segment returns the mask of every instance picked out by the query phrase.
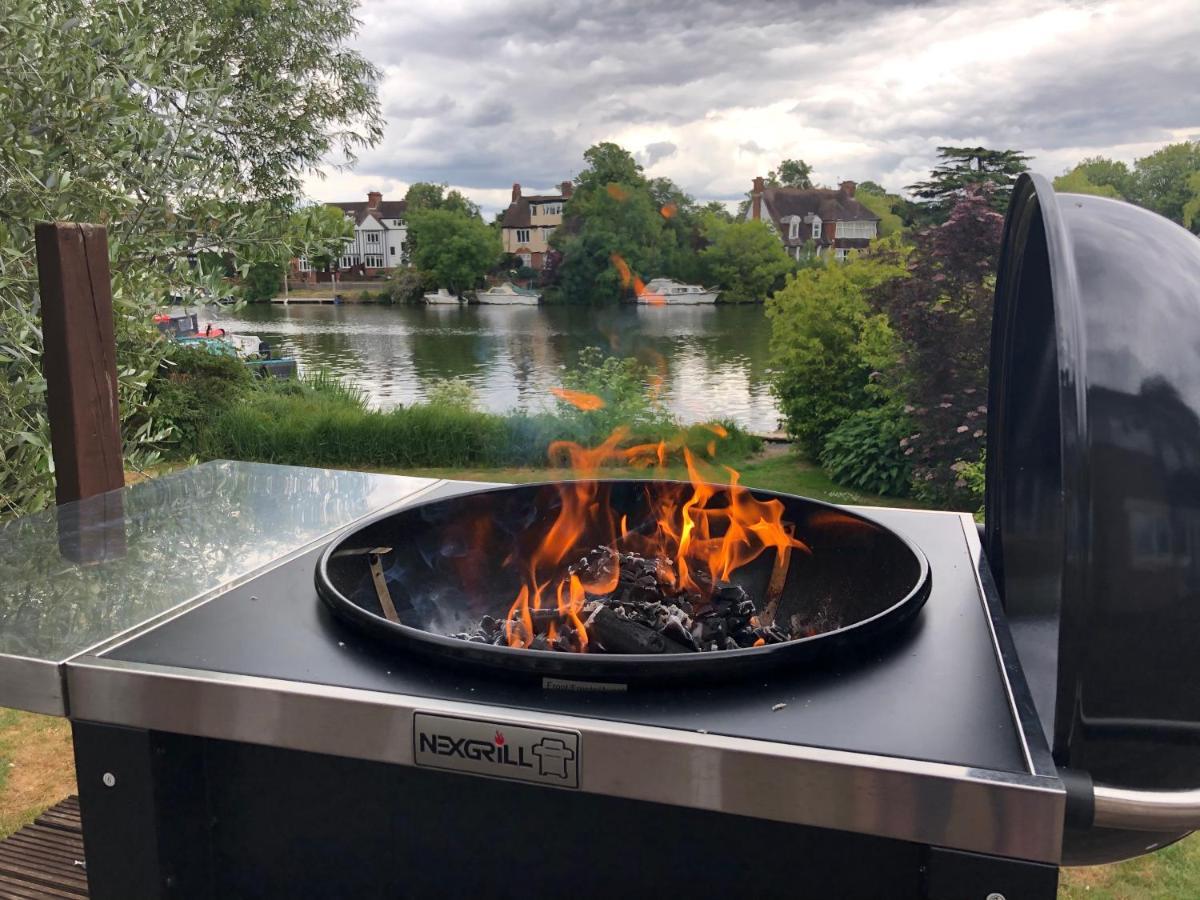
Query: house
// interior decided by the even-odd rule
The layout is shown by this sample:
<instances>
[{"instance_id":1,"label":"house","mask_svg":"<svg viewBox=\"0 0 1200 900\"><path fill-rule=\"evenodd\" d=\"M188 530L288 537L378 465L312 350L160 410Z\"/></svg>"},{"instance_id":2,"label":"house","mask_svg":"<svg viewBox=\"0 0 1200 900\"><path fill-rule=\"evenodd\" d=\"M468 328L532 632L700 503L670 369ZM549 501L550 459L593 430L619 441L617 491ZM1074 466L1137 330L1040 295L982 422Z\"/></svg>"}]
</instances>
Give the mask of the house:
<instances>
[{"instance_id":1,"label":"house","mask_svg":"<svg viewBox=\"0 0 1200 900\"><path fill-rule=\"evenodd\" d=\"M880 218L855 199L856 182L844 180L837 189L816 188L810 189L765 187L763 177L756 177L753 182L748 219L765 221L779 237L789 255L798 260L807 255L822 256L832 252L838 260L844 260L849 250L864 249L877 235Z\"/></svg>"},{"instance_id":2,"label":"house","mask_svg":"<svg viewBox=\"0 0 1200 900\"><path fill-rule=\"evenodd\" d=\"M523 196L520 183L512 185L512 201L501 219L503 250L521 257L524 265L539 270L544 267L549 247L549 238L562 223L565 203L571 197L573 185L568 181L560 184L558 194L552 194Z\"/></svg>"},{"instance_id":3,"label":"house","mask_svg":"<svg viewBox=\"0 0 1200 900\"><path fill-rule=\"evenodd\" d=\"M326 204L339 210L354 223L354 238L347 241L341 257L334 268L340 277L365 278L384 276L393 268L407 264L407 243L406 204L404 200L384 201L381 192L368 192L366 201L338 202ZM328 281L331 275L330 271L315 272L307 259L292 259L292 279L311 282Z\"/></svg>"}]
</instances>

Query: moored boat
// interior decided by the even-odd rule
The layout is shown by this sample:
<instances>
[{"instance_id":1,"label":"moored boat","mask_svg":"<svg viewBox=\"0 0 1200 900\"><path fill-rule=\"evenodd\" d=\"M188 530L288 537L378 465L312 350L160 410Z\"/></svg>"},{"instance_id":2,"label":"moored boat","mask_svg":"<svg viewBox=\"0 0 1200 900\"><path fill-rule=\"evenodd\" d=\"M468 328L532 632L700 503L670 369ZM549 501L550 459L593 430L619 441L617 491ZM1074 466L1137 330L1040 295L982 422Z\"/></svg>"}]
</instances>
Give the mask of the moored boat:
<instances>
[{"instance_id":1,"label":"moored boat","mask_svg":"<svg viewBox=\"0 0 1200 900\"><path fill-rule=\"evenodd\" d=\"M540 302L541 294L535 290L516 287L510 282L505 282L500 285L494 286L485 291L480 291L476 293L477 303L484 305L516 305L535 306Z\"/></svg>"},{"instance_id":2,"label":"moored boat","mask_svg":"<svg viewBox=\"0 0 1200 900\"><path fill-rule=\"evenodd\" d=\"M697 285L689 285L665 278L658 278L649 282L637 294L637 303L645 305L682 305L715 303L720 292Z\"/></svg>"},{"instance_id":3,"label":"moored boat","mask_svg":"<svg viewBox=\"0 0 1200 900\"><path fill-rule=\"evenodd\" d=\"M444 288L439 288L437 292L424 293L423 297L428 305L458 305L461 301L459 296L451 293Z\"/></svg>"}]
</instances>

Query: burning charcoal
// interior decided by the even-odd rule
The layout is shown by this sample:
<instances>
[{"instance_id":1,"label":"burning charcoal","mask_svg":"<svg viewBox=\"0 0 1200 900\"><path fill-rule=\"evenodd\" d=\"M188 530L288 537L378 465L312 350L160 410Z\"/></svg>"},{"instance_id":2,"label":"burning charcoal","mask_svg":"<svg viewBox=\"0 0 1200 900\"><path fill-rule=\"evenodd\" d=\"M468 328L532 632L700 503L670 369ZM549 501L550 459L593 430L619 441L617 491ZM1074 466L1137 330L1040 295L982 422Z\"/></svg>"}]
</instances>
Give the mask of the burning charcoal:
<instances>
[{"instance_id":1,"label":"burning charcoal","mask_svg":"<svg viewBox=\"0 0 1200 900\"><path fill-rule=\"evenodd\" d=\"M498 629L498 622L491 616L485 615L480 619L479 627L485 634L492 634Z\"/></svg>"},{"instance_id":2,"label":"burning charcoal","mask_svg":"<svg viewBox=\"0 0 1200 900\"><path fill-rule=\"evenodd\" d=\"M681 620L675 617L670 617L667 621L661 632L663 636L681 645L688 650L697 651L701 648L694 639L691 633L684 626Z\"/></svg>"},{"instance_id":3,"label":"burning charcoal","mask_svg":"<svg viewBox=\"0 0 1200 900\"><path fill-rule=\"evenodd\" d=\"M713 600L715 601L737 605L749 600L748 594L744 588L739 585L728 583L722 583L717 586L713 593Z\"/></svg>"},{"instance_id":4,"label":"burning charcoal","mask_svg":"<svg viewBox=\"0 0 1200 900\"><path fill-rule=\"evenodd\" d=\"M535 635L528 649L537 650L545 650L549 648L549 642L546 633L540 633Z\"/></svg>"},{"instance_id":5,"label":"burning charcoal","mask_svg":"<svg viewBox=\"0 0 1200 900\"><path fill-rule=\"evenodd\" d=\"M618 653L645 653L656 654L672 652L686 652L672 641L667 641L662 634L648 627L622 618L606 606L600 605L588 619L588 632L607 652Z\"/></svg>"}]
</instances>

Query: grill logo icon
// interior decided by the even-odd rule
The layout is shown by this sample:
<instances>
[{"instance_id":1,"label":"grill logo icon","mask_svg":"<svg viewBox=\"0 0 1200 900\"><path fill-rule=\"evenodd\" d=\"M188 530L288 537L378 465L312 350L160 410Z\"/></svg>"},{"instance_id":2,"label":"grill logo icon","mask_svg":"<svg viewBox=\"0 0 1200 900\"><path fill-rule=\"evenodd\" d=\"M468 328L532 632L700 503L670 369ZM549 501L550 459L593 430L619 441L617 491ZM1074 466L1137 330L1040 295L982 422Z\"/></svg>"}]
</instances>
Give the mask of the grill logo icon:
<instances>
[{"instance_id":1,"label":"grill logo icon","mask_svg":"<svg viewBox=\"0 0 1200 900\"><path fill-rule=\"evenodd\" d=\"M429 713L417 712L413 714L413 756L415 765L472 774L571 788L579 788L580 736L578 732L517 725Z\"/></svg>"}]
</instances>

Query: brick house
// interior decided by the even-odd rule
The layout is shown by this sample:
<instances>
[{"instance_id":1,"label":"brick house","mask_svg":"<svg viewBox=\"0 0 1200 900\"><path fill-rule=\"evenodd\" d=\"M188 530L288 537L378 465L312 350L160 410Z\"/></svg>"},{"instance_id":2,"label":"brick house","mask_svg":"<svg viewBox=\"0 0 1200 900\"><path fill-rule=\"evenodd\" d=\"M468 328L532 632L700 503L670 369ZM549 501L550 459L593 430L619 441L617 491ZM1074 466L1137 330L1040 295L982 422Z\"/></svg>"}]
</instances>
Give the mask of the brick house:
<instances>
[{"instance_id":1,"label":"brick house","mask_svg":"<svg viewBox=\"0 0 1200 900\"><path fill-rule=\"evenodd\" d=\"M333 268L340 278L370 278L386 276L391 269L407 264L407 246L406 201L384 201L381 192L368 192L366 201L329 203L325 205L339 210L354 223L354 237L347 241L341 257ZM328 269L318 272L304 259L293 259L291 263L291 280L312 282L329 281L332 273Z\"/></svg>"},{"instance_id":2,"label":"brick house","mask_svg":"<svg viewBox=\"0 0 1200 900\"><path fill-rule=\"evenodd\" d=\"M814 188L808 189L765 187L763 177L756 177L753 182L748 219L766 221L783 244L789 255L798 260L807 255L822 256L832 252L838 260L844 260L849 250L864 249L877 235L880 218L855 199L856 182L844 180L837 189Z\"/></svg>"},{"instance_id":3,"label":"brick house","mask_svg":"<svg viewBox=\"0 0 1200 900\"><path fill-rule=\"evenodd\" d=\"M540 270L544 267L549 246L548 242L555 229L562 224L564 205L572 194L573 184L568 181L560 184L558 194L522 196L521 185L514 183L512 189L512 200L501 221L503 251L520 256L524 265Z\"/></svg>"}]
</instances>

